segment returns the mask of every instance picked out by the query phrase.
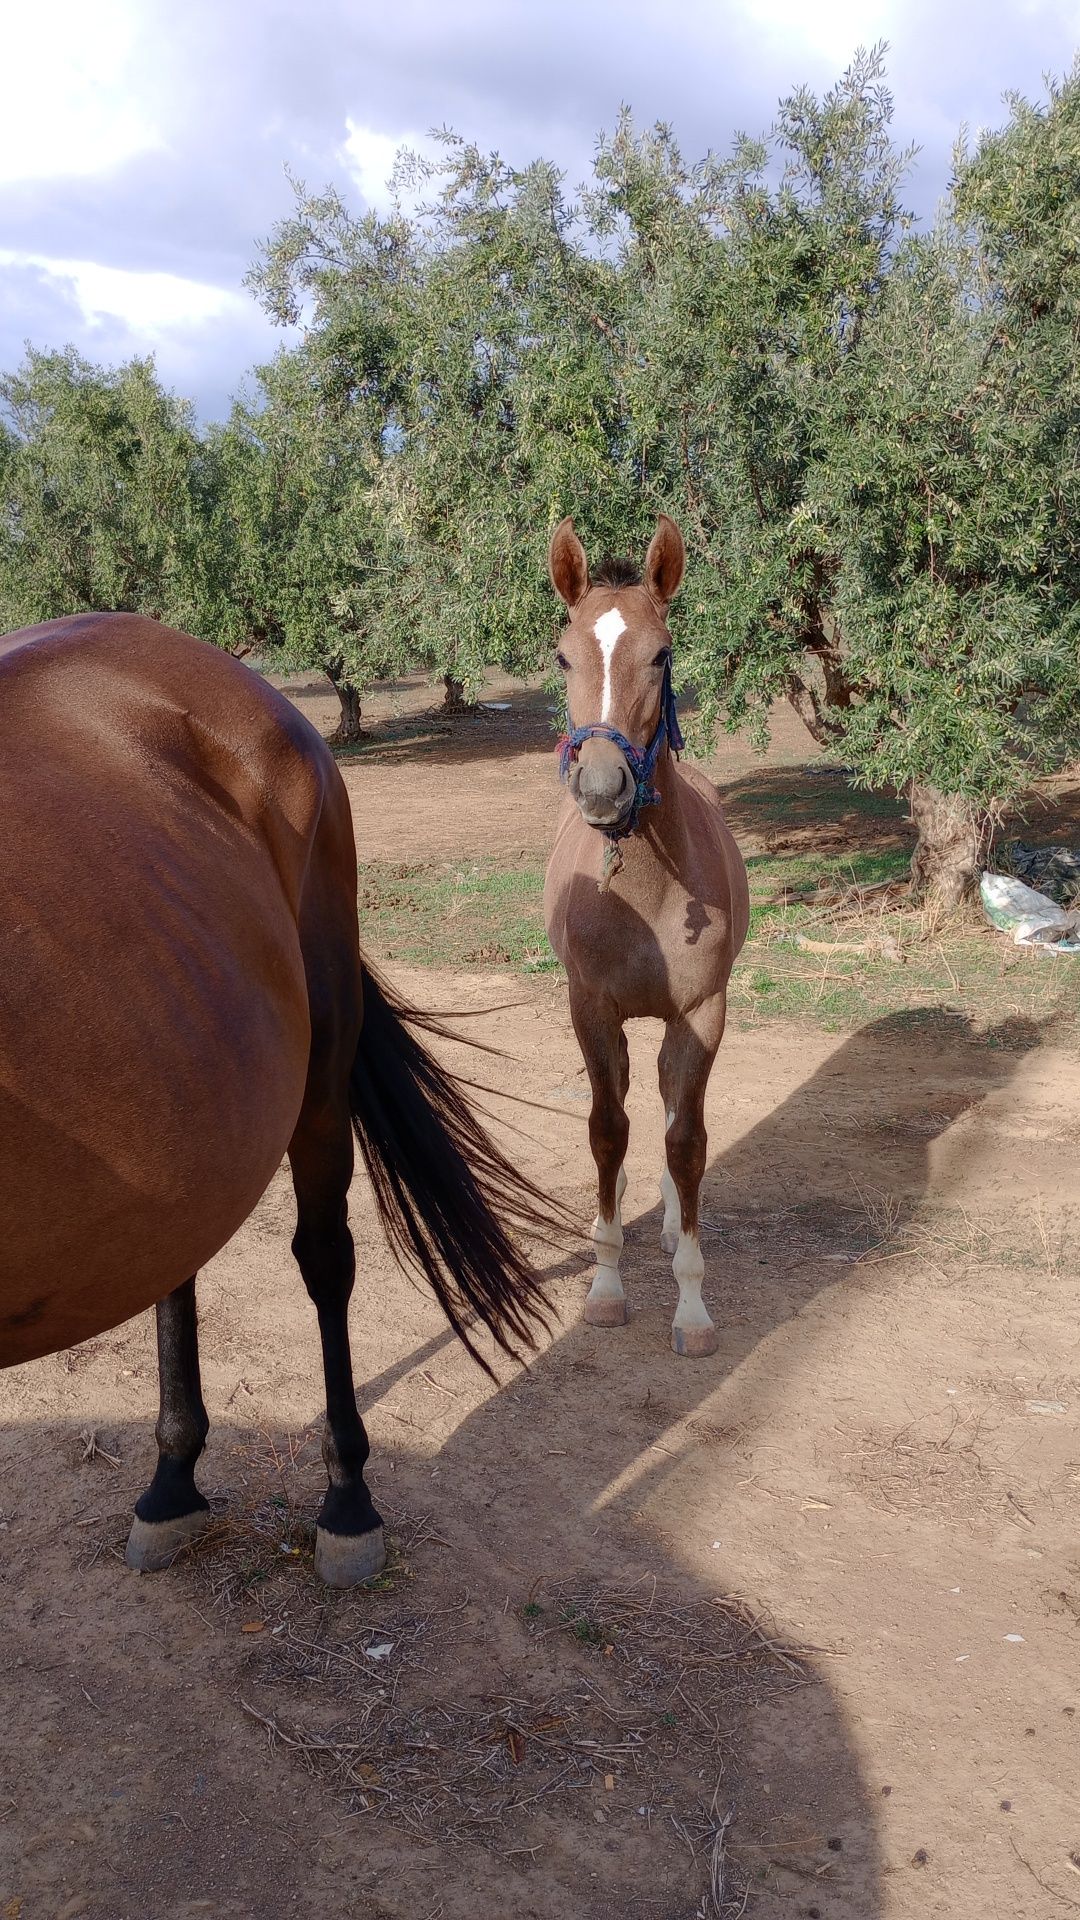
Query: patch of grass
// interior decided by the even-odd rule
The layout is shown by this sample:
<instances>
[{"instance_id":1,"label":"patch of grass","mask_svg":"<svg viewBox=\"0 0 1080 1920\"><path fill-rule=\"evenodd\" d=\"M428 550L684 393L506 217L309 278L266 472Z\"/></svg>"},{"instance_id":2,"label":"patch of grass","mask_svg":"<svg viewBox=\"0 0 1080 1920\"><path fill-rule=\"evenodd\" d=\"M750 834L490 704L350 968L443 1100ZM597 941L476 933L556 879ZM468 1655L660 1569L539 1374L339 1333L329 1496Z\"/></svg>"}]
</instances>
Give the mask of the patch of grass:
<instances>
[{"instance_id":1,"label":"patch of grass","mask_svg":"<svg viewBox=\"0 0 1080 1920\"><path fill-rule=\"evenodd\" d=\"M762 917L732 975L729 1002L732 1018L746 1027L763 1018L809 1019L831 1031L848 1032L874 1018L923 1024L934 1015L968 1017L975 1035L989 1047L1009 1049L1034 1025L1066 1045L1080 1036L1080 965L1010 945L1004 937L981 925L976 908L938 926L932 916L911 908L867 905L859 914L833 913L782 905ZM813 951L796 944L798 935L814 940ZM861 953L844 949L865 943L870 950Z\"/></svg>"},{"instance_id":2,"label":"patch of grass","mask_svg":"<svg viewBox=\"0 0 1080 1920\"><path fill-rule=\"evenodd\" d=\"M560 1621L580 1644L600 1648L610 1644L611 1636L606 1628L586 1613L574 1607L569 1607L561 1610Z\"/></svg>"},{"instance_id":3,"label":"patch of grass","mask_svg":"<svg viewBox=\"0 0 1080 1920\"><path fill-rule=\"evenodd\" d=\"M810 890L817 886L866 887L890 880L905 880L909 866L909 854L902 847L870 851L820 855L810 852L751 855L746 858L751 898L750 937L754 938L772 921L781 920L792 910L772 898L783 890Z\"/></svg>"},{"instance_id":4,"label":"patch of grass","mask_svg":"<svg viewBox=\"0 0 1080 1920\"><path fill-rule=\"evenodd\" d=\"M1008 1047L1017 1021L1038 1023L1065 1044L1080 1033L1080 957L1056 959L1014 946L984 925L977 908L948 922L897 901L895 894L867 897L858 913L851 905L802 903L797 895L866 888L906 878L908 855L900 846L850 852L772 851L747 858L751 895L750 937L731 978L730 1018L743 1026L774 1018L806 1019L831 1031L848 1032L876 1017L924 1021L936 1011L966 1014L989 1047ZM420 866L369 862L360 871L360 907L363 944L379 959L421 966L509 967L524 973L561 971L547 941L542 913L543 864L525 863L508 869L489 859ZM844 951L848 944L872 943L870 952ZM814 951L798 946L798 934L815 941ZM882 939L894 957L881 954Z\"/></svg>"},{"instance_id":5,"label":"patch of grass","mask_svg":"<svg viewBox=\"0 0 1080 1920\"><path fill-rule=\"evenodd\" d=\"M507 870L488 860L446 863L428 867L367 863L360 870L359 901L363 940L378 957L421 965L510 965L527 972L558 971L558 963L547 942L542 909L544 866L533 864Z\"/></svg>"},{"instance_id":6,"label":"patch of grass","mask_svg":"<svg viewBox=\"0 0 1080 1920\"><path fill-rule=\"evenodd\" d=\"M745 854L807 854L812 857L843 855L857 849L893 850L911 844L912 833L907 806L897 795L886 791L870 792L855 788L841 769L829 768L820 773L811 765L762 768L721 787L726 816Z\"/></svg>"}]
</instances>

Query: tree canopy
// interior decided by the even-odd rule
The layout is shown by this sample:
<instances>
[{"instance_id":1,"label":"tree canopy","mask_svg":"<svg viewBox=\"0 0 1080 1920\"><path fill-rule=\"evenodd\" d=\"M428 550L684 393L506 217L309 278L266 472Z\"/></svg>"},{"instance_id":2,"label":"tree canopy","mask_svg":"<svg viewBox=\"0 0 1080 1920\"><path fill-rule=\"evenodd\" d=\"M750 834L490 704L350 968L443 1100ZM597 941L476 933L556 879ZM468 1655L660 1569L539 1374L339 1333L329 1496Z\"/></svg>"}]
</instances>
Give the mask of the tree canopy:
<instances>
[{"instance_id":1,"label":"tree canopy","mask_svg":"<svg viewBox=\"0 0 1080 1920\"><path fill-rule=\"evenodd\" d=\"M400 156L391 213L355 215L339 191L295 189L295 207L263 244L249 284L273 319L304 324L303 340L262 368L226 423L201 434L144 361L106 372L66 355L34 353L0 384L0 605L11 623L91 605L138 606L287 667L324 667L340 690L345 734L357 726L359 690L381 674L422 667L472 691L492 664L523 674L547 665L557 619L543 564L550 525L571 512L592 551L640 551L659 509L684 526L691 563L674 618L680 673L700 694L702 736L717 723L763 735L779 697L868 784L909 787L921 833L915 877L954 898L973 882L988 820L1036 774L1080 748L1080 538L1076 508L1080 402L1080 67L1034 104L1013 97L1004 126L957 152L949 197L934 228L919 232L904 196L914 156L896 146L882 50L870 51L823 98L799 88L782 103L771 133L689 161L668 126L639 130L628 111L598 143L591 178L576 195L544 159L519 169L447 132L435 160Z\"/></svg>"}]
</instances>

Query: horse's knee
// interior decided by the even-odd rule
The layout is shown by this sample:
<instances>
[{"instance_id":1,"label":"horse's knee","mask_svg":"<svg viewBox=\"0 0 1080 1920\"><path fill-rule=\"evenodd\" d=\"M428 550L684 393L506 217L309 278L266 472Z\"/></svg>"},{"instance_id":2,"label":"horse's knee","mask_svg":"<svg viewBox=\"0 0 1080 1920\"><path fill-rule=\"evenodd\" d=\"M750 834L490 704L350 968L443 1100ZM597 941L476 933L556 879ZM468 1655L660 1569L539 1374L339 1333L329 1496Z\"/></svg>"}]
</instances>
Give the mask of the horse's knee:
<instances>
[{"instance_id":1,"label":"horse's knee","mask_svg":"<svg viewBox=\"0 0 1080 1920\"><path fill-rule=\"evenodd\" d=\"M666 1149L668 1169L682 1196L697 1192L704 1175L707 1151L707 1135L703 1122L698 1118L682 1119L677 1113L669 1126L666 1138Z\"/></svg>"},{"instance_id":2,"label":"horse's knee","mask_svg":"<svg viewBox=\"0 0 1080 1920\"><path fill-rule=\"evenodd\" d=\"M590 1119L590 1144L594 1160L602 1175L606 1172L616 1173L625 1159L629 1137L629 1121L623 1109L606 1108L597 1112L595 1108Z\"/></svg>"}]
</instances>

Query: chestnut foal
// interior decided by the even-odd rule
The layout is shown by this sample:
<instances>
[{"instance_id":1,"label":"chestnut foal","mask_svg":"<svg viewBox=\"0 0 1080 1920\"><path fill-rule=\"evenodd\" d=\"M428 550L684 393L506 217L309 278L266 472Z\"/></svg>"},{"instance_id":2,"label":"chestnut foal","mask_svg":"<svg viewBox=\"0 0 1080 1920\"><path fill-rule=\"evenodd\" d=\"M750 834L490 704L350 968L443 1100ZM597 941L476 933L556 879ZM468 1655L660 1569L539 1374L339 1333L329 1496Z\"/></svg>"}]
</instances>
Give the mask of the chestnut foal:
<instances>
[{"instance_id":1,"label":"chestnut foal","mask_svg":"<svg viewBox=\"0 0 1080 1920\"><path fill-rule=\"evenodd\" d=\"M666 1031L659 1057L659 1082L667 1120L661 1246L672 1255L679 1296L671 1337L675 1354L701 1357L717 1350L716 1330L703 1302L698 1200L706 1159L704 1100L709 1075L724 1029L728 978L749 926L746 870L712 784L694 768L676 766L674 754L682 745L671 686L672 645L665 613L681 582L686 554L675 522L661 515L641 575L629 562L615 562L590 579L586 555L568 517L554 530L549 550L550 579L571 614L557 657L565 677L569 732L560 749L569 792L561 810L544 890L548 938L568 974L571 1014L591 1082L590 1142L598 1173L598 1211L593 1230L596 1264L583 1315L592 1326L622 1325L628 1316L620 1269L629 1068L624 1022L637 1016L663 1019Z\"/></svg>"}]
</instances>

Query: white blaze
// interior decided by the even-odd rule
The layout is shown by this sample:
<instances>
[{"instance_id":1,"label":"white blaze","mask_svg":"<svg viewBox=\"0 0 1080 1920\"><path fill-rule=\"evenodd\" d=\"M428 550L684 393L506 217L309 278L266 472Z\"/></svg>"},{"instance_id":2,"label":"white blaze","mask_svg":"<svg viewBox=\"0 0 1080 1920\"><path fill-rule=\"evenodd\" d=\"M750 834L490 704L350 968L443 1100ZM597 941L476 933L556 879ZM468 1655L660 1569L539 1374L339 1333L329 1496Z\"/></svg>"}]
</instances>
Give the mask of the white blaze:
<instances>
[{"instance_id":1,"label":"white blaze","mask_svg":"<svg viewBox=\"0 0 1080 1920\"><path fill-rule=\"evenodd\" d=\"M604 664L604 672L601 722L606 723L609 717L611 697L611 667L614 650L619 638L626 630L626 623L618 609L613 607L594 623L594 634L600 646Z\"/></svg>"}]
</instances>

